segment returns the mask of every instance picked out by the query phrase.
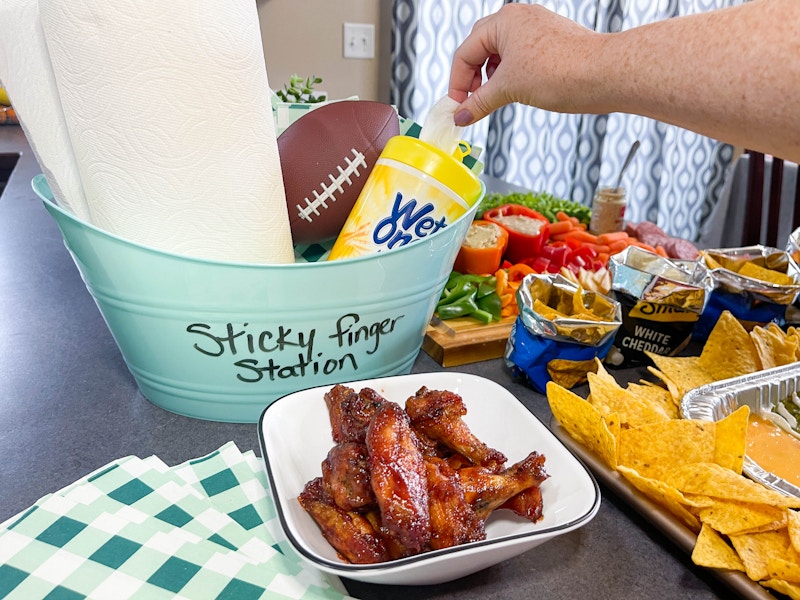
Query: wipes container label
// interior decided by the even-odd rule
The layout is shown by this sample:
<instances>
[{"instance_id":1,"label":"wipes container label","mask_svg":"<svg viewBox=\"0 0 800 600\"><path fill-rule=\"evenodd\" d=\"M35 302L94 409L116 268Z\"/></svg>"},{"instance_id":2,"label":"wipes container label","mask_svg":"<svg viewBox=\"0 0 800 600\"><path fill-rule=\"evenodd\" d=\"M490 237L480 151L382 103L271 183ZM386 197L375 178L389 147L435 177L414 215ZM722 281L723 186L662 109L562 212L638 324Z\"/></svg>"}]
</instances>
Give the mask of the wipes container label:
<instances>
[{"instance_id":1,"label":"wipes container label","mask_svg":"<svg viewBox=\"0 0 800 600\"><path fill-rule=\"evenodd\" d=\"M430 235L452 223L469 209L469 205L451 190L430 176L395 160L382 158L378 160L352 212L331 251L330 259L345 258L393 249Z\"/></svg>"},{"instance_id":2,"label":"wipes container label","mask_svg":"<svg viewBox=\"0 0 800 600\"><path fill-rule=\"evenodd\" d=\"M394 249L427 237L454 222L471 208L481 196L481 184L477 177L457 159L444 153L438 148L418 139L403 135L390 138L375 164L329 255L329 260L355 257Z\"/></svg>"}]
</instances>

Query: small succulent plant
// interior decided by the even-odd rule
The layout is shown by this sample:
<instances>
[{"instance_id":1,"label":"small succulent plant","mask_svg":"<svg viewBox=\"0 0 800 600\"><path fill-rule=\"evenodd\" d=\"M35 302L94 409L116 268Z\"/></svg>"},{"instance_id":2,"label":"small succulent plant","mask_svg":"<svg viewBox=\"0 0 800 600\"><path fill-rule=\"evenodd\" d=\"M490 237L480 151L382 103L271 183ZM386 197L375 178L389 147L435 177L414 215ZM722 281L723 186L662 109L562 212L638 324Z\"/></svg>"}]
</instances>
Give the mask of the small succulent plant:
<instances>
[{"instance_id":1,"label":"small succulent plant","mask_svg":"<svg viewBox=\"0 0 800 600\"><path fill-rule=\"evenodd\" d=\"M318 84L322 82L322 77L314 76L303 78L293 73L288 84L284 84L283 89L276 91L277 96L284 102L301 103L307 103L311 104L326 101L326 95L316 95L313 88Z\"/></svg>"}]
</instances>

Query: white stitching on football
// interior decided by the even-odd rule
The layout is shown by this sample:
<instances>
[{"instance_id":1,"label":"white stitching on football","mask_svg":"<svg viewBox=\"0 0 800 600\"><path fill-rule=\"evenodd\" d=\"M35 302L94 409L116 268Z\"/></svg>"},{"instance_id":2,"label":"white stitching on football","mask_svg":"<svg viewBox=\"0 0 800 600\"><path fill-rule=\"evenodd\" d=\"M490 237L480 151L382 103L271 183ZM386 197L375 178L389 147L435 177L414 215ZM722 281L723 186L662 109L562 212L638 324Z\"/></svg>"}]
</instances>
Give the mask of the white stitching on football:
<instances>
[{"instance_id":1,"label":"white stitching on football","mask_svg":"<svg viewBox=\"0 0 800 600\"><path fill-rule=\"evenodd\" d=\"M351 176L360 176L359 168L366 168L365 155L354 148L350 148L354 158L345 156L343 160L347 166L337 165L338 175L328 174L331 183L320 182L322 192L313 191L314 199L310 201L307 196L304 200L306 205L297 204L298 216L312 223L314 215L320 215L320 208L324 209L328 208L327 201L336 202L336 193L344 193L343 184L352 185Z\"/></svg>"}]
</instances>

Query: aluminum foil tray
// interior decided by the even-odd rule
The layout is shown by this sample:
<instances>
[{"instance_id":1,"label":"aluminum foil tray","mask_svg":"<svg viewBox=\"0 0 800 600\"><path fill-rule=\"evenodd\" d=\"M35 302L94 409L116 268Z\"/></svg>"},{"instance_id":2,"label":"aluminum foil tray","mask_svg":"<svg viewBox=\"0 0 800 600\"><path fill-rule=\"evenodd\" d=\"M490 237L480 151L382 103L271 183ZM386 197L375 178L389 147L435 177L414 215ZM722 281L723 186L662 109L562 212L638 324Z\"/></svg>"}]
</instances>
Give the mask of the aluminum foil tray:
<instances>
[{"instance_id":1,"label":"aluminum foil tray","mask_svg":"<svg viewBox=\"0 0 800 600\"><path fill-rule=\"evenodd\" d=\"M800 390L800 362L763 371L710 384L689 391L682 398L681 411L684 418L717 421L732 413L740 406L747 405L753 414L765 414L780 399ZM763 469L751 459L745 455L743 470L744 474L767 487L785 494L800 497L800 488L789 482Z\"/></svg>"}]
</instances>

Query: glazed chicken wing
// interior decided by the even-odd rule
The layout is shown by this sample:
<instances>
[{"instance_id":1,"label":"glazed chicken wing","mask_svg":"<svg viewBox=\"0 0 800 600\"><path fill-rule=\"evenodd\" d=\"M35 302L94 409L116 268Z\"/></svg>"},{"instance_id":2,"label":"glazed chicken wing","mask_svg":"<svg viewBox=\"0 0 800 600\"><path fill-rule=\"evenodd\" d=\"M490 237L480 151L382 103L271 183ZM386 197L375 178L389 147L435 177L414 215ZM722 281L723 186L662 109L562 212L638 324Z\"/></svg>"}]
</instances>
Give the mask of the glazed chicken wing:
<instances>
[{"instance_id":1,"label":"glazed chicken wing","mask_svg":"<svg viewBox=\"0 0 800 600\"><path fill-rule=\"evenodd\" d=\"M408 417L398 404L387 401L377 408L367 429L366 441L372 489L375 494L380 511L383 534L394 538L408 550L407 554L415 554L425 550L431 536L426 469L422 455L417 447Z\"/></svg>"},{"instance_id":2,"label":"glazed chicken wing","mask_svg":"<svg viewBox=\"0 0 800 600\"><path fill-rule=\"evenodd\" d=\"M364 510L375 504L375 497L371 487L369 470L367 462L367 449L365 444L357 442L345 442L336 445L330 450L326 458L322 463L323 488L339 508L349 511L356 510Z\"/></svg>"},{"instance_id":3,"label":"glazed chicken wing","mask_svg":"<svg viewBox=\"0 0 800 600\"><path fill-rule=\"evenodd\" d=\"M545 456L533 451L523 460L513 465L501 473L494 473L483 467L468 467L457 471L467 500L482 519L486 519L492 511L499 507L516 495L531 487L538 486L549 477L544 469Z\"/></svg>"},{"instance_id":4,"label":"glazed chicken wing","mask_svg":"<svg viewBox=\"0 0 800 600\"><path fill-rule=\"evenodd\" d=\"M472 433L462 418L468 412L461 397L453 392L432 390L422 386L415 395L407 399L405 409L411 419L413 426L429 437L441 443L470 460L472 464L481 466L493 471L501 471L507 459L502 453L486 445Z\"/></svg>"},{"instance_id":5,"label":"glazed chicken wing","mask_svg":"<svg viewBox=\"0 0 800 600\"><path fill-rule=\"evenodd\" d=\"M431 527L430 548L435 549L445 548L468 542L482 540L486 537L483 521L477 516L471 505L467 502L457 474L443 459L430 459L425 462L428 476L429 504Z\"/></svg>"},{"instance_id":6,"label":"glazed chicken wing","mask_svg":"<svg viewBox=\"0 0 800 600\"><path fill-rule=\"evenodd\" d=\"M375 410L386 400L373 389L365 388L358 392L344 385L335 385L324 396L330 418L333 440L338 443L351 441L363 442L366 434L366 429Z\"/></svg>"},{"instance_id":7,"label":"glazed chicken wing","mask_svg":"<svg viewBox=\"0 0 800 600\"><path fill-rule=\"evenodd\" d=\"M541 489L537 484L522 491L505 502L498 508L511 510L521 517L525 518L534 523L538 522L543 517L543 501Z\"/></svg>"},{"instance_id":8,"label":"glazed chicken wing","mask_svg":"<svg viewBox=\"0 0 800 600\"><path fill-rule=\"evenodd\" d=\"M316 522L325 538L345 560L357 564L370 564L390 560L386 546L381 536L377 533L368 519L358 513L344 510L334 505L331 498L327 496L323 488L321 478L316 478L307 483L298 499L302 507Z\"/></svg>"}]
</instances>

